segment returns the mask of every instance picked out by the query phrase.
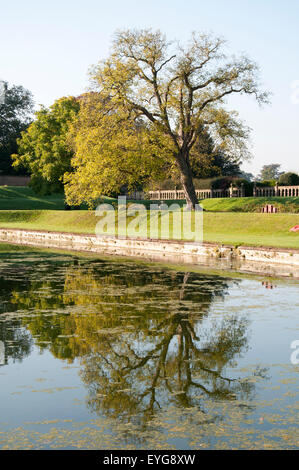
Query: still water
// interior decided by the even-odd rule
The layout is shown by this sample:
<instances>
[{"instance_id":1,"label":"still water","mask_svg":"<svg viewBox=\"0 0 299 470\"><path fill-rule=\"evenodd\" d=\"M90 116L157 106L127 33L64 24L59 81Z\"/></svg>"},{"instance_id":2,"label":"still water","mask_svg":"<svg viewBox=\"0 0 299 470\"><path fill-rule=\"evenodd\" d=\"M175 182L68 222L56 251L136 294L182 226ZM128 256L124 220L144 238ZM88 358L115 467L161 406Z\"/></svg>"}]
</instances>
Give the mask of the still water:
<instances>
[{"instance_id":1,"label":"still water","mask_svg":"<svg viewBox=\"0 0 299 470\"><path fill-rule=\"evenodd\" d=\"M1 245L0 253L0 449L244 449L299 448L299 365L291 363L291 343L299 338L299 310L298 281L273 279L183 268L179 269L124 260L83 256L19 248Z\"/></svg>"}]
</instances>

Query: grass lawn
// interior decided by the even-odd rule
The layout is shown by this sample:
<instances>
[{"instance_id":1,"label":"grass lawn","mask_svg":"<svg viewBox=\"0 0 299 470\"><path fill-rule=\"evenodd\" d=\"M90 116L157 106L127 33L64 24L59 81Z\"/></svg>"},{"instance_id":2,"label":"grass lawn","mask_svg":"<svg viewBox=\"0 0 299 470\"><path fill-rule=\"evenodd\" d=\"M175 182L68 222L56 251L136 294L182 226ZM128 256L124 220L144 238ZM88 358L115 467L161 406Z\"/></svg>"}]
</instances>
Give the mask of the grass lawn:
<instances>
[{"instance_id":1,"label":"grass lawn","mask_svg":"<svg viewBox=\"0 0 299 470\"><path fill-rule=\"evenodd\" d=\"M288 230L293 226L299 224L299 215L295 214L275 214L219 212L204 212L204 241L235 245L268 246L291 248L295 248L299 249L299 233L293 233ZM78 233L94 233L96 224L99 220L93 211L82 210L78 211L43 210L0 211L0 227L55 231L62 231Z\"/></svg>"},{"instance_id":2,"label":"grass lawn","mask_svg":"<svg viewBox=\"0 0 299 470\"><path fill-rule=\"evenodd\" d=\"M218 199L214 198L201 201L204 208L204 241L235 245L272 246L291 248L299 248L299 233L292 233L288 230L299 222L299 198L228 198ZM78 233L94 233L96 224L99 220L92 211L83 210L75 211L64 211L64 195L56 195L40 197L27 187L13 187L1 186L0 191L0 227L31 229L35 230L62 231ZM281 209L279 214L261 214L260 209L267 203L273 203ZM108 202L116 205L116 199L110 198L103 198L103 202ZM168 201L168 203L178 202L182 205L185 201ZM145 201L147 208L151 201Z\"/></svg>"},{"instance_id":3,"label":"grass lawn","mask_svg":"<svg viewBox=\"0 0 299 470\"><path fill-rule=\"evenodd\" d=\"M286 198L278 197L261 197L257 198L253 197L248 197L244 198L215 198L200 200L200 203L205 210L211 212L261 212L262 208L267 204L271 204L278 207L280 213L299 213L299 197L290 197ZM181 205L185 204L185 200L174 200L172 201L166 201L167 205L177 203ZM146 205L151 202L146 201Z\"/></svg>"},{"instance_id":4,"label":"grass lawn","mask_svg":"<svg viewBox=\"0 0 299 470\"><path fill-rule=\"evenodd\" d=\"M299 249L299 232L295 233L289 231L292 226L299 224L299 214L272 214L250 213L214 213L204 213L204 240L226 244L239 245L266 246L293 248Z\"/></svg>"},{"instance_id":5,"label":"grass lawn","mask_svg":"<svg viewBox=\"0 0 299 470\"><path fill-rule=\"evenodd\" d=\"M64 194L57 194L49 196L38 196L28 187L4 186L0 186L0 210L33 210L35 209L64 210Z\"/></svg>"},{"instance_id":6,"label":"grass lawn","mask_svg":"<svg viewBox=\"0 0 299 470\"><path fill-rule=\"evenodd\" d=\"M285 213L299 213L299 197L283 198L278 197L260 198L249 197L245 198L217 198L201 200L200 203L206 211L219 212L260 212L262 207L266 204L270 203L278 207L280 212ZM64 198L63 194L59 194L48 196L38 196L28 187L24 187L0 186L0 210L39 210L43 209L54 210L64 210ZM117 205L117 199L107 197L103 197L101 201ZM167 201L167 204L176 203L182 205L186 202L181 200L179 201ZM139 201L145 204L148 209L151 201ZM157 203L156 200L151 202Z\"/></svg>"},{"instance_id":7,"label":"grass lawn","mask_svg":"<svg viewBox=\"0 0 299 470\"><path fill-rule=\"evenodd\" d=\"M254 197L247 197L245 198L220 198L206 199L201 201L203 208L208 211L219 212L261 212L261 209L267 204L271 204L278 208L280 213L299 213L299 197L291 197L287 198L277 197L262 197L258 198Z\"/></svg>"}]
</instances>

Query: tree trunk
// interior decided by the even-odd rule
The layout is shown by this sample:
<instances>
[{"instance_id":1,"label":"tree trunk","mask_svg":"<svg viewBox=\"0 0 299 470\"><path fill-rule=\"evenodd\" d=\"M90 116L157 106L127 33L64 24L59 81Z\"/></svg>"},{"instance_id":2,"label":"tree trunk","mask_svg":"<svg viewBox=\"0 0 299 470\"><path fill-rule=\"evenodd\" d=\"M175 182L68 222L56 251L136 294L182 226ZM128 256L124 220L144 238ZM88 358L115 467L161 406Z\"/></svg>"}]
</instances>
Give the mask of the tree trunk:
<instances>
[{"instance_id":1,"label":"tree trunk","mask_svg":"<svg viewBox=\"0 0 299 470\"><path fill-rule=\"evenodd\" d=\"M193 181L192 172L189 161L189 155L180 153L177 157L177 162L180 172L180 178L182 186L184 191L187 204L187 208L190 210L195 210L198 203L198 199L196 193Z\"/></svg>"}]
</instances>

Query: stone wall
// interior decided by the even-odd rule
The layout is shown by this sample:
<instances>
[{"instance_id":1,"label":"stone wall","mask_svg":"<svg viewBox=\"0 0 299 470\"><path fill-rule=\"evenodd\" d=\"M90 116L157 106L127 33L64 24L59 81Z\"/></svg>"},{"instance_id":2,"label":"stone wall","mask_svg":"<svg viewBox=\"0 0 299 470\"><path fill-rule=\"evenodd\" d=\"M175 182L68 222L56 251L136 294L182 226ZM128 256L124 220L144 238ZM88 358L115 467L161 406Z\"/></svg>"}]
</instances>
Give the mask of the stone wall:
<instances>
[{"instance_id":1,"label":"stone wall","mask_svg":"<svg viewBox=\"0 0 299 470\"><path fill-rule=\"evenodd\" d=\"M25 176L5 175L0 175L0 186L27 186L30 180L30 178L29 176Z\"/></svg>"},{"instance_id":2,"label":"stone wall","mask_svg":"<svg viewBox=\"0 0 299 470\"><path fill-rule=\"evenodd\" d=\"M221 189L201 189L203 190L196 189L196 194L199 199L218 198L235 197L244 197L245 195L244 188L239 188L231 187L228 189L223 190ZM183 190L159 190L157 191L151 191L147 194L150 200L185 200L185 194Z\"/></svg>"},{"instance_id":3,"label":"stone wall","mask_svg":"<svg viewBox=\"0 0 299 470\"><path fill-rule=\"evenodd\" d=\"M277 186L261 187L254 185L253 192L253 197L299 197L299 186ZM217 189L196 190L196 192L198 199L216 198L239 197L245 197L245 188L243 184L239 189L231 185L230 188L225 190ZM176 200L185 199L185 195L183 190L160 190L158 191L150 191L148 194L149 199L154 200Z\"/></svg>"},{"instance_id":4,"label":"stone wall","mask_svg":"<svg viewBox=\"0 0 299 470\"><path fill-rule=\"evenodd\" d=\"M198 244L180 241L140 239L119 239L111 237L99 237L95 235L25 230L0 228L0 242L29 246L88 252L102 254L137 257L149 260L164 261L174 263L186 263L195 265L199 264L212 265L218 267L230 268L234 267L242 271L266 274L275 274L291 276L299 278L299 250L242 247L222 246L210 243Z\"/></svg>"},{"instance_id":5,"label":"stone wall","mask_svg":"<svg viewBox=\"0 0 299 470\"><path fill-rule=\"evenodd\" d=\"M253 189L253 196L256 197L298 197L299 195L299 186L279 186L277 183L275 186L269 187L259 187L255 185Z\"/></svg>"}]
</instances>

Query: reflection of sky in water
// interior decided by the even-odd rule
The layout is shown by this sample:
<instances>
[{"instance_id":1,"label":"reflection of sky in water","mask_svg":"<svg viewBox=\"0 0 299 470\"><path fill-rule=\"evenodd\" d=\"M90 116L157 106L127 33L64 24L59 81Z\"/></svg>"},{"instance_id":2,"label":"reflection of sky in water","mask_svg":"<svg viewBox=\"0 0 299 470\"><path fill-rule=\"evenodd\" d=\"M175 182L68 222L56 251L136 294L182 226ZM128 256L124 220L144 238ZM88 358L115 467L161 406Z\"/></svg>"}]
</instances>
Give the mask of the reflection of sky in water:
<instances>
[{"instance_id":1,"label":"reflection of sky in water","mask_svg":"<svg viewBox=\"0 0 299 470\"><path fill-rule=\"evenodd\" d=\"M275 289L266 289L260 278L246 277L231 279L206 273L179 273L158 267L124 262L94 262L90 259L75 260L70 257L21 252L2 255L0 270L1 283L0 340L5 342L7 363L0 368L0 448L28 448L32 445L37 448L122 448L126 446L146 448L215 448L229 447L251 448L299 448L298 423L298 367L290 364L291 342L299 338L298 301L298 285L293 280L274 280ZM162 363L155 391L157 402L148 414L144 411L150 400L141 397ZM113 388L113 368L119 368L119 385L131 386L129 390ZM150 360L138 368L139 358L147 356L165 340L166 345L156 351ZM116 399L120 408L119 415L113 412ZM99 331L89 331L95 324ZM189 372L192 384L187 386ZM121 357L126 351L130 357ZM91 317L96 323L88 323ZM103 373L109 380L103 381ZM186 386L186 394L181 390Z\"/></svg>"},{"instance_id":2,"label":"reflection of sky in water","mask_svg":"<svg viewBox=\"0 0 299 470\"><path fill-rule=\"evenodd\" d=\"M212 316L220 314L230 314L236 312L248 314L251 322L250 328L251 332L250 345L250 349L246 355L246 362L253 362L260 361L270 363L289 363L291 352L290 345L293 340L299 337L299 297L298 285L294 281L289 283L286 281L276 282L277 286L275 290L267 291L263 288L259 281L253 280L243 280L241 284L231 286L229 292L229 296L226 296L223 303L216 300L212 305L211 310Z\"/></svg>"}]
</instances>

